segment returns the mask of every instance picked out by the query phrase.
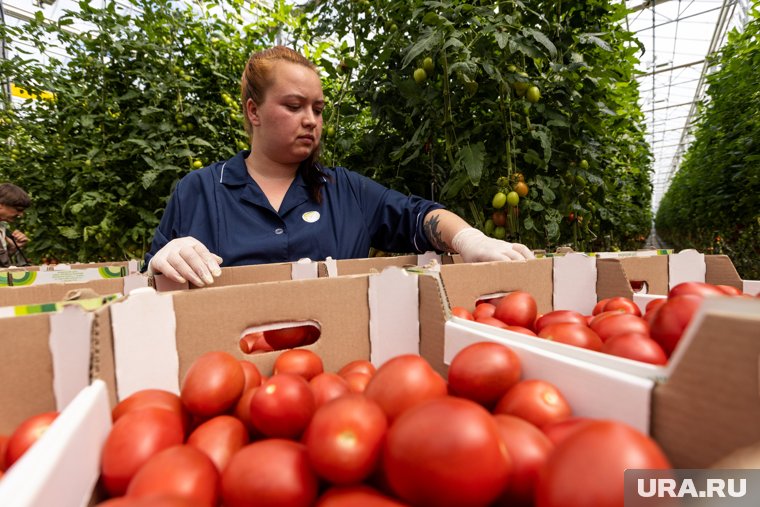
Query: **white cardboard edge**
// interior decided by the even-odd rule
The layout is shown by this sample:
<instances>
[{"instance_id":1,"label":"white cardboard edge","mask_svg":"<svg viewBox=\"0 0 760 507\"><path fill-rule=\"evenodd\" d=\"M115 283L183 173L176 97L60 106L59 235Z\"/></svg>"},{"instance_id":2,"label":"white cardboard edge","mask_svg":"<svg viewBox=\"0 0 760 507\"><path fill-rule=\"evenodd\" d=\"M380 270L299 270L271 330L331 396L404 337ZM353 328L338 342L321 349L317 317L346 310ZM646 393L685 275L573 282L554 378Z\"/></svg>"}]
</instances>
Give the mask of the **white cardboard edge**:
<instances>
[{"instance_id":1,"label":"white cardboard edge","mask_svg":"<svg viewBox=\"0 0 760 507\"><path fill-rule=\"evenodd\" d=\"M640 310L643 316L645 313L647 304L656 299L665 299L668 297L664 295L651 294L643 293L633 293L633 299L634 303L636 303Z\"/></svg>"},{"instance_id":2,"label":"white cardboard edge","mask_svg":"<svg viewBox=\"0 0 760 507\"><path fill-rule=\"evenodd\" d=\"M53 366L53 390L58 411L63 410L90 382L90 376L91 331L93 314L86 311L77 305L67 305L59 312L51 313L49 318L50 326L49 345Z\"/></svg>"},{"instance_id":3,"label":"white cardboard edge","mask_svg":"<svg viewBox=\"0 0 760 507\"><path fill-rule=\"evenodd\" d=\"M590 314L597 302L596 289L597 272L596 265L596 258L578 253L571 253L566 255L553 258L553 308L577 311L585 315Z\"/></svg>"},{"instance_id":4,"label":"white cardboard edge","mask_svg":"<svg viewBox=\"0 0 760 507\"><path fill-rule=\"evenodd\" d=\"M110 308L112 324L115 370L118 400L121 400L139 390L151 388L163 389L179 395L179 362L176 344L176 323L172 295L157 293L154 289L146 287L132 291L128 297L122 301L113 303Z\"/></svg>"},{"instance_id":5,"label":"white cardboard edge","mask_svg":"<svg viewBox=\"0 0 760 507\"><path fill-rule=\"evenodd\" d=\"M330 278L338 276L337 260L330 257L328 257L323 261L326 269L327 275Z\"/></svg>"},{"instance_id":6,"label":"white cardboard edge","mask_svg":"<svg viewBox=\"0 0 760 507\"><path fill-rule=\"evenodd\" d=\"M138 273L129 272L131 273L123 277L123 290L122 294L126 295L138 288L149 287L149 278L145 275Z\"/></svg>"},{"instance_id":7,"label":"white cardboard edge","mask_svg":"<svg viewBox=\"0 0 760 507\"><path fill-rule=\"evenodd\" d=\"M466 346L481 341L488 341L501 343L511 348L520 358L522 369L522 379L541 379L551 383L558 388L570 405L575 416L612 419L624 422L648 435L651 409L651 393L655 384L653 380L603 367L571 356L558 353L518 341L486 329L480 330L467 325L468 321L452 317L445 325L444 363L450 364L454 356Z\"/></svg>"},{"instance_id":8,"label":"white cardboard edge","mask_svg":"<svg viewBox=\"0 0 760 507\"><path fill-rule=\"evenodd\" d=\"M669 288L672 288L680 283L690 281L695 281L704 282L706 274L706 266L703 254L691 249L687 249L668 256L669 282Z\"/></svg>"},{"instance_id":9,"label":"white cardboard edge","mask_svg":"<svg viewBox=\"0 0 760 507\"><path fill-rule=\"evenodd\" d=\"M318 263L314 262L307 258L302 258L292 264L291 271L291 279L296 280L313 279L318 277Z\"/></svg>"},{"instance_id":10,"label":"white cardboard edge","mask_svg":"<svg viewBox=\"0 0 760 507\"><path fill-rule=\"evenodd\" d=\"M0 505L7 507L67 506L83 507L88 505L99 476L102 447L111 429L111 413L106 386L101 380L95 380L91 385L83 389L61 413L35 444L9 469L0 482Z\"/></svg>"},{"instance_id":11,"label":"white cardboard edge","mask_svg":"<svg viewBox=\"0 0 760 507\"><path fill-rule=\"evenodd\" d=\"M743 293L754 296L760 293L760 280L743 280Z\"/></svg>"},{"instance_id":12,"label":"white cardboard edge","mask_svg":"<svg viewBox=\"0 0 760 507\"><path fill-rule=\"evenodd\" d=\"M378 274L369 276L368 296L370 315L370 360L377 367L393 357L404 354L419 355L419 313L418 280L417 276L400 267L390 266Z\"/></svg>"},{"instance_id":13,"label":"white cardboard edge","mask_svg":"<svg viewBox=\"0 0 760 507\"><path fill-rule=\"evenodd\" d=\"M430 265L432 266L441 264L441 256L434 251L428 251L424 253L417 255L417 266L426 266Z\"/></svg>"}]
</instances>

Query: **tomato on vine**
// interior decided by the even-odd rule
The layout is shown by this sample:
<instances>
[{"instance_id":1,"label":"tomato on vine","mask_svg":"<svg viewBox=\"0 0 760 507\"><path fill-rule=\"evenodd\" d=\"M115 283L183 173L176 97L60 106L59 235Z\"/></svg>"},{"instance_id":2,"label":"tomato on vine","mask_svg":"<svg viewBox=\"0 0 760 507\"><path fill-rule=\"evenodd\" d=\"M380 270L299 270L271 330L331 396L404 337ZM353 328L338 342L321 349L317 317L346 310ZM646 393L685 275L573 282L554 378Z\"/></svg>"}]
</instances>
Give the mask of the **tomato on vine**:
<instances>
[{"instance_id":1,"label":"tomato on vine","mask_svg":"<svg viewBox=\"0 0 760 507\"><path fill-rule=\"evenodd\" d=\"M492 207L495 209L499 209L503 208L508 201L508 195L503 192L499 191L493 196L492 201Z\"/></svg>"},{"instance_id":2,"label":"tomato on vine","mask_svg":"<svg viewBox=\"0 0 760 507\"><path fill-rule=\"evenodd\" d=\"M517 192L515 191L510 191L506 196L506 200L507 204L512 207L516 207L519 203L520 198Z\"/></svg>"},{"instance_id":3,"label":"tomato on vine","mask_svg":"<svg viewBox=\"0 0 760 507\"><path fill-rule=\"evenodd\" d=\"M417 68L414 72L413 77L416 83L418 84L422 84L427 79L427 75L426 71L422 68Z\"/></svg>"},{"instance_id":4,"label":"tomato on vine","mask_svg":"<svg viewBox=\"0 0 760 507\"><path fill-rule=\"evenodd\" d=\"M519 197L525 197L528 195L529 189L527 185L527 184L522 181L518 181L514 186L513 188Z\"/></svg>"},{"instance_id":5,"label":"tomato on vine","mask_svg":"<svg viewBox=\"0 0 760 507\"><path fill-rule=\"evenodd\" d=\"M540 100L541 96L539 88L536 86L530 86L526 92L526 100L531 103L536 103Z\"/></svg>"}]
</instances>

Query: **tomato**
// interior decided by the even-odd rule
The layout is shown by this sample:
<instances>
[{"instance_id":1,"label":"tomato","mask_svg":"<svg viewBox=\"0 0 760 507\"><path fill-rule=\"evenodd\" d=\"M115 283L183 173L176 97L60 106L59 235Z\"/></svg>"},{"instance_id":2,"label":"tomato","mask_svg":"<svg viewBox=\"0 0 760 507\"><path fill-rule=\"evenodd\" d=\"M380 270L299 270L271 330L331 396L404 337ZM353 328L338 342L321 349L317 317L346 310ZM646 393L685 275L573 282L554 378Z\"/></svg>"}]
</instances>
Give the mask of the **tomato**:
<instances>
[{"instance_id":1,"label":"tomato","mask_svg":"<svg viewBox=\"0 0 760 507\"><path fill-rule=\"evenodd\" d=\"M233 412L233 415L242 422L250 434L261 435L255 428L250 418L250 404L253 394L258 387L253 387L245 391L238 401Z\"/></svg>"},{"instance_id":2,"label":"tomato","mask_svg":"<svg viewBox=\"0 0 760 507\"><path fill-rule=\"evenodd\" d=\"M586 317L577 311L567 310L554 310L543 315L537 318L534 324L534 328L536 332L540 332L542 328L552 324L561 323L573 323L587 325L587 321Z\"/></svg>"},{"instance_id":3,"label":"tomato","mask_svg":"<svg viewBox=\"0 0 760 507\"><path fill-rule=\"evenodd\" d=\"M549 439L555 446L558 445L568 437L586 424L595 420L587 417L574 416L563 420L548 423L540 428L540 429Z\"/></svg>"},{"instance_id":4,"label":"tomato","mask_svg":"<svg viewBox=\"0 0 760 507\"><path fill-rule=\"evenodd\" d=\"M337 486L329 488L321 495L317 502L315 507L407 507L407 505L397 500L384 495L377 490L367 485L356 485L352 486Z\"/></svg>"},{"instance_id":5,"label":"tomato","mask_svg":"<svg viewBox=\"0 0 760 507\"><path fill-rule=\"evenodd\" d=\"M340 397L349 393L350 389L348 383L345 378L335 373L329 372L323 372L310 379L309 383L314 395L317 408L331 400Z\"/></svg>"},{"instance_id":6,"label":"tomato","mask_svg":"<svg viewBox=\"0 0 760 507\"><path fill-rule=\"evenodd\" d=\"M506 392L510 388L520 380L522 373L520 359L514 351L503 344L492 342L479 342L467 346L460 350L452 359L448 371L449 392L453 395L469 399L491 409Z\"/></svg>"},{"instance_id":7,"label":"tomato","mask_svg":"<svg viewBox=\"0 0 760 507\"><path fill-rule=\"evenodd\" d=\"M245 334L239 341L239 346L241 351L246 354L254 353L257 341L263 338L263 332L259 331Z\"/></svg>"},{"instance_id":8,"label":"tomato","mask_svg":"<svg viewBox=\"0 0 760 507\"><path fill-rule=\"evenodd\" d=\"M597 315L603 312L604 307L606 304L611 298L605 298L603 299L598 301L594 307L592 311L592 315Z\"/></svg>"},{"instance_id":9,"label":"tomato","mask_svg":"<svg viewBox=\"0 0 760 507\"><path fill-rule=\"evenodd\" d=\"M525 197L527 196L529 191L529 186L528 188L527 184L522 181L518 181L514 186L514 190L518 195L520 197Z\"/></svg>"},{"instance_id":10,"label":"tomato","mask_svg":"<svg viewBox=\"0 0 760 507\"><path fill-rule=\"evenodd\" d=\"M498 428L492 416L481 406L469 400L448 396L425 401L401 414L388 431L383 457L383 467L390 487L402 499L413 505L442 507L453 506L487 506L502 492L509 479L511 464L509 456L501 442Z\"/></svg>"},{"instance_id":11,"label":"tomato","mask_svg":"<svg viewBox=\"0 0 760 507\"><path fill-rule=\"evenodd\" d=\"M203 507L203 504L187 497L172 495L159 494L159 495L142 498L128 497L116 497L97 504L97 507Z\"/></svg>"},{"instance_id":12,"label":"tomato","mask_svg":"<svg viewBox=\"0 0 760 507\"><path fill-rule=\"evenodd\" d=\"M376 370L375 366L368 360L364 359L357 359L359 360L354 360L344 365L339 369L338 374L344 376L350 372L357 371L369 374L370 376L374 374Z\"/></svg>"},{"instance_id":13,"label":"tomato","mask_svg":"<svg viewBox=\"0 0 760 507\"><path fill-rule=\"evenodd\" d=\"M260 385L262 381L262 376L257 366L249 361L243 359L239 361L244 374L244 382L243 393L252 387L256 387Z\"/></svg>"},{"instance_id":14,"label":"tomato","mask_svg":"<svg viewBox=\"0 0 760 507\"><path fill-rule=\"evenodd\" d=\"M470 311L463 307L459 306L456 306L451 308L452 315L461 318L472 321L475 320L473 315Z\"/></svg>"},{"instance_id":15,"label":"tomato","mask_svg":"<svg viewBox=\"0 0 760 507\"><path fill-rule=\"evenodd\" d=\"M742 290L738 288L732 286L720 284L718 284L714 286L719 289L724 293L727 295L735 296L739 296L743 294Z\"/></svg>"},{"instance_id":16,"label":"tomato","mask_svg":"<svg viewBox=\"0 0 760 507\"><path fill-rule=\"evenodd\" d=\"M182 383L180 396L185 407L192 414L205 417L209 417L223 413L237 402L243 390L245 382L245 377L240 361L228 353L220 351L212 351L199 356L191 365L187 371Z\"/></svg>"},{"instance_id":17,"label":"tomato","mask_svg":"<svg viewBox=\"0 0 760 507\"><path fill-rule=\"evenodd\" d=\"M565 398L555 386L547 381L536 379L523 380L511 388L498 402L493 411L494 414L506 414L521 417L539 428L551 422L566 419L572 415L572 410Z\"/></svg>"},{"instance_id":18,"label":"tomato","mask_svg":"<svg viewBox=\"0 0 760 507\"><path fill-rule=\"evenodd\" d=\"M9 439L9 435L0 435L0 472L4 472L7 468L5 461L5 456Z\"/></svg>"},{"instance_id":19,"label":"tomato","mask_svg":"<svg viewBox=\"0 0 760 507\"><path fill-rule=\"evenodd\" d=\"M343 377L346 381L348 385L350 392L355 393L364 393L369 382L372 377L371 374L359 371L352 371L343 375Z\"/></svg>"},{"instance_id":20,"label":"tomato","mask_svg":"<svg viewBox=\"0 0 760 507\"><path fill-rule=\"evenodd\" d=\"M472 313L474 320L481 319L487 317L493 317L496 309L496 306L490 303L481 303L477 305Z\"/></svg>"},{"instance_id":21,"label":"tomato","mask_svg":"<svg viewBox=\"0 0 760 507\"><path fill-rule=\"evenodd\" d=\"M646 304L645 309L644 316L648 315L650 312L654 312L656 309L667 301L667 298L663 297L663 298L652 299Z\"/></svg>"},{"instance_id":22,"label":"tomato","mask_svg":"<svg viewBox=\"0 0 760 507\"><path fill-rule=\"evenodd\" d=\"M281 350L298 347L312 343L319 337L319 331L314 325L302 325L273 329L264 331L264 337L267 343L275 350Z\"/></svg>"},{"instance_id":23,"label":"tomato","mask_svg":"<svg viewBox=\"0 0 760 507\"><path fill-rule=\"evenodd\" d=\"M306 445L310 463L318 475L333 484L346 485L358 483L364 480L374 472L378 464L388 425L385 413L377 403L360 394L350 394L331 401L320 407L315 413L301 441Z\"/></svg>"},{"instance_id":24,"label":"tomato","mask_svg":"<svg viewBox=\"0 0 760 507\"><path fill-rule=\"evenodd\" d=\"M10 468L47 430L59 414L56 410L37 414L29 417L23 421L16 427L9 437L5 446L4 463L4 469Z\"/></svg>"},{"instance_id":25,"label":"tomato","mask_svg":"<svg viewBox=\"0 0 760 507\"><path fill-rule=\"evenodd\" d=\"M273 376L261 385L251 397L250 416L253 426L268 437L291 438L299 438L307 426L316 409L316 402L309 383L299 375L287 373L282 373Z\"/></svg>"},{"instance_id":26,"label":"tomato","mask_svg":"<svg viewBox=\"0 0 760 507\"><path fill-rule=\"evenodd\" d=\"M413 76L414 80L417 84L421 84L425 82L427 78L427 74L425 70L422 68L416 68L413 73Z\"/></svg>"},{"instance_id":27,"label":"tomato","mask_svg":"<svg viewBox=\"0 0 760 507\"><path fill-rule=\"evenodd\" d=\"M123 495L134 474L154 455L163 450L173 446L182 444L184 440L184 432L182 420L176 412L162 408L148 407L143 409L126 413L115 422L103 446L101 462L101 479L107 491L113 496Z\"/></svg>"},{"instance_id":28,"label":"tomato","mask_svg":"<svg viewBox=\"0 0 760 507\"><path fill-rule=\"evenodd\" d=\"M515 191L510 191L506 196L506 202L509 206L514 207L518 205L519 203L520 198L517 192Z\"/></svg>"},{"instance_id":29,"label":"tomato","mask_svg":"<svg viewBox=\"0 0 760 507\"><path fill-rule=\"evenodd\" d=\"M530 86L527 90L525 96L526 100L532 103L536 103L540 100L541 96L539 88L536 86Z\"/></svg>"},{"instance_id":30,"label":"tomato","mask_svg":"<svg viewBox=\"0 0 760 507\"><path fill-rule=\"evenodd\" d=\"M304 377L307 381L324 371L323 362L319 355L308 349L290 349L282 352L276 359L273 366L273 374L284 373L292 373Z\"/></svg>"},{"instance_id":31,"label":"tomato","mask_svg":"<svg viewBox=\"0 0 760 507\"><path fill-rule=\"evenodd\" d=\"M502 328L504 329L518 333L536 337L536 333L529 329L519 326L506 326Z\"/></svg>"},{"instance_id":32,"label":"tomato","mask_svg":"<svg viewBox=\"0 0 760 507\"><path fill-rule=\"evenodd\" d=\"M507 329L509 326L500 320L493 317L480 317L476 319L475 318L475 322L485 324L503 329Z\"/></svg>"},{"instance_id":33,"label":"tomato","mask_svg":"<svg viewBox=\"0 0 760 507\"><path fill-rule=\"evenodd\" d=\"M621 297L611 297L604 306L602 311L619 311L635 315L640 317L641 313L640 309L636 303L630 299L621 296Z\"/></svg>"},{"instance_id":34,"label":"tomato","mask_svg":"<svg viewBox=\"0 0 760 507\"><path fill-rule=\"evenodd\" d=\"M532 330L537 314L537 305L535 300L531 294L523 291L514 291L504 296L497 306L493 316L506 324L524 327Z\"/></svg>"},{"instance_id":35,"label":"tomato","mask_svg":"<svg viewBox=\"0 0 760 507\"><path fill-rule=\"evenodd\" d=\"M447 395L447 383L430 365L424 358L410 354L404 354L392 358L380 366L367 384L364 395L377 402L384 411L391 422L406 410L426 400Z\"/></svg>"},{"instance_id":36,"label":"tomato","mask_svg":"<svg viewBox=\"0 0 760 507\"><path fill-rule=\"evenodd\" d=\"M223 471L234 453L249 443L249 434L244 422L237 418L229 415L219 415L198 426L189 436L186 443L191 446L205 453L211 460L219 472Z\"/></svg>"},{"instance_id":37,"label":"tomato","mask_svg":"<svg viewBox=\"0 0 760 507\"><path fill-rule=\"evenodd\" d=\"M500 191L493 195L492 202L492 207L495 209L500 209L504 207L507 202L507 195L503 192Z\"/></svg>"},{"instance_id":38,"label":"tomato","mask_svg":"<svg viewBox=\"0 0 760 507\"><path fill-rule=\"evenodd\" d=\"M112 420L115 422L126 413L148 407L153 407L164 408L177 413L182 419L185 432L189 429L190 419L190 415L184 407L180 398L177 394L167 391L159 389L144 389L135 392L130 395L116 404L112 411Z\"/></svg>"},{"instance_id":39,"label":"tomato","mask_svg":"<svg viewBox=\"0 0 760 507\"><path fill-rule=\"evenodd\" d=\"M318 480L309 463L306 445L289 440L270 438L250 444L236 453L222 474L221 483L223 503L226 507L247 507L253 505L260 507L309 507L315 502L318 492Z\"/></svg>"},{"instance_id":40,"label":"tomato","mask_svg":"<svg viewBox=\"0 0 760 507\"><path fill-rule=\"evenodd\" d=\"M695 295L684 295L680 296L669 297L667 302L659 307L656 314L653 319L650 334L652 339L659 343L667 355L670 356L676 347L684 331L701 304L702 297Z\"/></svg>"},{"instance_id":41,"label":"tomato","mask_svg":"<svg viewBox=\"0 0 760 507\"><path fill-rule=\"evenodd\" d=\"M607 340L602 347L602 352L617 356L652 364L663 365L667 363L668 358L661 346L647 335L632 332L630 333L618 334Z\"/></svg>"},{"instance_id":42,"label":"tomato","mask_svg":"<svg viewBox=\"0 0 760 507\"><path fill-rule=\"evenodd\" d=\"M265 336L263 332L256 336L255 340L253 343L252 353L256 353L269 352L275 350L267 341Z\"/></svg>"},{"instance_id":43,"label":"tomato","mask_svg":"<svg viewBox=\"0 0 760 507\"><path fill-rule=\"evenodd\" d=\"M682 282L671 288L668 294L668 298L683 295L694 295L702 297L709 296L722 296L726 294L719 288L714 285L704 282L690 281L692 282Z\"/></svg>"},{"instance_id":44,"label":"tomato","mask_svg":"<svg viewBox=\"0 0 760 507\"><path fill-rule=\"evenodd\" d=\"M506 489L501 494L496 504L500 506L531 505L535 486L540 469L546 462L554 446L548 437L539 429L527 421L519 417L503 414L498 414L493 416L498 428L500 438L506 447L511 460L512 468L510 479Z\"/></svg>"},{"instance_id":45,"label":"tomato","mask_svg":"<svg viewBox=\"0 0 760 507\"><path fill-rule=\"evenodd\" d=\"M503 227L506 225L507 217L506 213L501 210L492 213L491 219L496 227Z\"/></svg>"},{"instance_id":46,"label":"tomato","mask_svg":"<svg viewBox=\"0 0 760 507\"><path fill-rule=\"evenodd\" d=\"M649 336L649 324L642 318L629 313L620 313L614 310L613 313L608 315L602 314L602 318L597 317L590 323L590 328L596 332L601 339L605 342L611 338L620 334L635 333Z\"/></svg>"},{"instance_id":47,"label":"tomato","mask_svg":"<svg viewBox=\"0 0 760 507\"><path fill-rule=\"evenodd\" d=\"M147 497L158 494L170 494L190 498L207 507L216 507L220 494L220 479L219 474L214 464L206 454L190 445L181 445L168 448L153 455L137 472L129 483L127 490L127 497Z\"/></svg>"},{"instance_id":48,"label":"tomato","mask_svg":"<svg viewBox=\"0 0 760 507\"><path fill-rule=\"evenodd\" d=\"M568 322L561 322L545 326L538 334L539 337L553 341L579 347L597 351L601 350L603 344L602 340L596 332L584 324L580 324Z\"/></svg>"},{"instance_id":49,"label":"tomato","mask_svg":"<svg viewBox=\"0 0 760 507\"><path fill-rule=\"evenodd\" d=\"M593 421L569 436L557 446L550 456L538 479L535 501L536 507L570 507L591 505L595 507L622 506L624 502L624 472L628 469L670 469L670 464L661 449L651 438L623 423L612 421Z\"/></svg>"}]
</instances>

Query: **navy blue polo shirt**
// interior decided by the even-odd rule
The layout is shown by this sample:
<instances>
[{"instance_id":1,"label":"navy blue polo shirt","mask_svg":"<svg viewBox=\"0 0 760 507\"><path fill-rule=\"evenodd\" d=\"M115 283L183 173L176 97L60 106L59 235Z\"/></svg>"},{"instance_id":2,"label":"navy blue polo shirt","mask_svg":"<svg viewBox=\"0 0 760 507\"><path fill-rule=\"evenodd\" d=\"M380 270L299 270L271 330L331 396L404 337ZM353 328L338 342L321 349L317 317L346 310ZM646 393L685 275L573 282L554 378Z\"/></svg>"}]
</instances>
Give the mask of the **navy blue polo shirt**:
<instances>
[{"instance_id":1,"label":"navy blue polo shirt","mask_svg":"<svg viewBox=\"0 0 760 507\"><path fill-rule=\"evenodd\" d=\"M223 257L223 266L230 266L295 261L302 258L314 260L360 258L368 256L371 246L388 252L421 253L434 250L423 230L423 219L430 210L444 208L438 203L389 189L366 177L341 167L322 168L329 177L322 189L322 201L319 205L310 198L307 187L299 173L289 188L278 211L274 210L258 185L247 172L245 161L250 152L242 151L232 158L189 173L179 181L169 201L153 239L150 252L146 256L146 265L156 252L174 238L191 236L202 242L211 252Z\"/></svg>"}]
</instances>

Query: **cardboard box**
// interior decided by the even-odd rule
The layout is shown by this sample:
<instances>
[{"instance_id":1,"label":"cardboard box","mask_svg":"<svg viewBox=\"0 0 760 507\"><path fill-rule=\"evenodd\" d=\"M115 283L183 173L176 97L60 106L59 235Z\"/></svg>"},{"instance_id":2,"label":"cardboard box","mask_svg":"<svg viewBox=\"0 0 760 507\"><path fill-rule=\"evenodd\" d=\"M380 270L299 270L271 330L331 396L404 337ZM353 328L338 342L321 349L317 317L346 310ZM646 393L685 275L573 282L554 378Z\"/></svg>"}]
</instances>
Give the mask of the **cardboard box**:
<instances>
[{"instance_id":1,"label":"cardboard box","mask_svg":"<svg viewBox=\"0 0 760 507\"><path fill-rule=\"evenodd\" d=\"M320 276L326 277L375 273L382 272L385 268L393 266L402 268L427 266L434 262L440 264L442 261L442 256L433 252L428 252L420 255L409 255L365 258L361 259L347 259L339 260L329 259L320 262Z\"/></svg>"},{"instance_id":2,"label":"cardboard box","mask_svg":"<svg viewBox=\"0 0 760 507\"><path fill-rule=\"evenodd\" d=\"M0 287L0 307L47 303L67 300L67 296L81 292L92 291L99 295L106 295L118 293L127 294L136 288L146 287L150 280L143 274L133 274L122 277L110 279L98 279L82 282L48 283L36 285L17 287Z\"/></svg>"},{"instance_id":3,"label":"cardboard box","mask_svg":"<svg viewBox=\"0 0 760 507\"><path fill-rule=\"evenodd\" d=\"M112 403L138 390L153 387L179 392L180 383L190 365L203 353L214 350L226 351L238 358L252 361L265 374L269 375L279 351L246 355L238 348L242 332L252 327L276 323L299 322L315 323L320 329L320 339L305 347L321 355L326 371L336 371L349 361L360 358L370 359L377 365L400 353L419 353L419 337L417 276L399 268L390 268L381 274L283 281L160 293L150 289L134 291L126 298L98 311L93 328L93 343L98 352L93 364L93 376L105 381L112 391Z\"/></svg>"},{"instance_id":4,"label":"cardboard box","mask_svg":"<svg viewBox=\"0 0 760 507\"><path fill-rule=\"evenodd\" d=\"M0 481L0 505L7 507L64 506L85 506L89 503L100 473L100 460L103 445L111 428L111 413L105 386L102 382L97 381L82 389L39 439L7 472Z\"/></svg>"},{"instance_id":5,"label":"cardboard box","mask_svg":"<svg viewBox=\"0 0 760 507\"><path fill-rule=\"evenodd\" d=\"M559 297L553 290L572 287L573 283L557 283L551 259L539 259L523 263L494 263L441 266L440 273L420 277L420 346L437 343L436 350L422 354L429 358L439 356L439 347L443 348L443 360L434 366L444 375L453 356L466 345L483 340L497 341L513 347L523 361L525 378L543 378L556 384L564 393L578 415L622 420L654 436L677 468L703 468L735 449L760 440L760 402L757 371L760 354L760 301L737 298L715 298L706 302L690 326L667 366L655 366L540 339L453 317L449 314L452 306L472 307L480 295L520 290L531 292L537 300L539 313L561 308L553 304ZM625 283L625 277L618 276L616 284ZM577 266L569 274L577 274Z\"/></svg>"}]
</instances>

